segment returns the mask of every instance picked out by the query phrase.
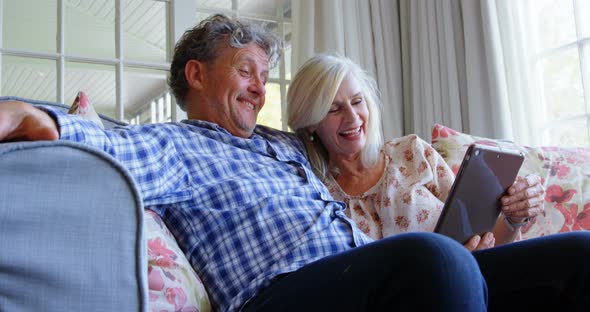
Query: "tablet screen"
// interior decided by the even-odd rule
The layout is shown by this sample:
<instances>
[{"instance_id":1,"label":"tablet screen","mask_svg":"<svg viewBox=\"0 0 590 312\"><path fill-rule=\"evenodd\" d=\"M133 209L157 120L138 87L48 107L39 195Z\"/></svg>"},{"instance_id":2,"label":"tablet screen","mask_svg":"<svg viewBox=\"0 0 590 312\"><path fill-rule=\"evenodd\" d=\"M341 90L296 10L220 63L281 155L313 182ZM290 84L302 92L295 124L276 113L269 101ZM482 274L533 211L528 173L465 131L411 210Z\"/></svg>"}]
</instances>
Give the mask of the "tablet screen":
<instances>
[{"instance_id":1,"label":"tablet screen","mask_svg":"<svg viewBox=\"0 0 590 312\"><path fill-rule=\"evenodd\" d=\"M501 211L500 198L513 183L524 159L523 155L517 151L504 150L494 147L473 144L469 147L450 192L434 232L446 235L463 244L474 235L480 235L486 232L491 232Z\"/></svg>"}]
</instances>

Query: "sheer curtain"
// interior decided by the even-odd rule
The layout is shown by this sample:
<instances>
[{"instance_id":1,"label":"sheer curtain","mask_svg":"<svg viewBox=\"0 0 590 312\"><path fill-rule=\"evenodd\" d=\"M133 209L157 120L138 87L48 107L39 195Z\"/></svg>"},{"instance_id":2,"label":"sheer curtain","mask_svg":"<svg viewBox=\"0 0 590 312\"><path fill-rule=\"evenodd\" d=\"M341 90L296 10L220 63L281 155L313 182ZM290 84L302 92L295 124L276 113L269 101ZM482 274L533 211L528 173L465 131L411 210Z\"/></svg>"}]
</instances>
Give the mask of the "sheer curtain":
<instances>
[{"instance_id":1,"label":"sheer curtain","mask_svg":"<svg viewBox=\"0 0 590 312\"><path fill-rule=\"evenodd\" d=\"M401 55L398 16L398 6L396 1L379 1L300 0L292 1L293 31L293 46L292 67L295 71L310 57L317 53L328 52L347 56L355 61L376 78L384 102L383 111L383 125L386 138L401 136L404 132L402 100L401 70Z\"/></svg>"},{"instance_id":2,"label":"sheer curtain","mask_svg":"<svg viewBox=\"0 0 590 312\"><path fill-rule=\"evenodd\" d=\"M531 36L529 27L525 1L501 0L482 1L482 8L483 24L488 34L484 41L486 53L490 55L490 67L493 71L490 75L490 87L497 103L499 103L507 114L502 114L503 118L502 126L510 130L508 137L521 144L538 145L542 143L539 136L535 132L541 119L541 112L535 108L540 101L539 91L533 77L534 73L530 71L530 58L532 47Z\"/></svg>"},{"instance_id":3,"label":"sheer curtain","mask_svg":"<svg viewBox=\"0 0 590 312\"><path fill-rule=\"evenodd\" d=\"M293 68L297 69L308 57L320 52L336 52L347 56L356 61L375 76L382 93L384 130L386 139L414 132L428 141L433 123L440 123L472 134L496 138L519 139L526 136L527 120L521 106L515 105L525 98L527 80L525 75L512 74L519 66L518 46L510 44L519 36L510 30L513 25L504 24L503 18L511 14L506 1L485 0L365 0L361 1L304 0L293 2L294 37L293 42Z\"/></svg>"}]
</instances>

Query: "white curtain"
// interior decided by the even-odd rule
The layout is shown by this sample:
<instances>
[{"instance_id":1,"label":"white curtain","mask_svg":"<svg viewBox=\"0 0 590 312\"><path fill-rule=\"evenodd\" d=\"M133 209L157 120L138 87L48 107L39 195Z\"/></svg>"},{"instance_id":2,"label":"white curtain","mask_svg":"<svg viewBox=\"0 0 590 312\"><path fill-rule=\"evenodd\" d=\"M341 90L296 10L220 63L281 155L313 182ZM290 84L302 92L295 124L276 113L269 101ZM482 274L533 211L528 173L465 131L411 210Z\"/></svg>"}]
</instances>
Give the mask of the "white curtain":
<instances>
[{"instance_id":1,"label":"white curtain","mask_svg":"<svg viewBox=\"0 0 590 312\"><path fill-rule=\"evenodd\" d=\"M531 71L530 63L533 44L529 26L527 1L501 0L487 0L482 8L483 16L489 17L485 24L493 35L486 42L486 49L493 54L496 71L492 80L497 82L498 88L495 92L502 95L501 99L503 104L510 113L509 117L504 121L506 127L511 126L513 140L520 143L530 145L538 145L542 143L541 138L534 130L539 128L539 123L543 118L543 113L536 108L542 99L534 77L537 74Z\"/></svg>"},{"instance_id":2,"label":"white curtain","mask_svg":"<svg viewBox=\"0 0 590 312\"><path fill-rule=\"evenodd\" d=\"M343 0L302 0L293 2L293 17L294 29L292 66L296 70L308 57L321 52L336 52L350 57L374 75L380 88L384 108L383 119L385 137L390 138L414 132L428 141L433 123L441 123L455 129L477 135L495 138L518 139L527 138L526 129L530 129L525 118L526 112L517 103L526 97L526 75L512 75L520 61L518 47L510 44L518 35L511 32L512 24L505 24L504 17L511 15L506 0ZM518 127L516 132L521 136L513 136L514 124ZM509 21L516 24L516 18Z\"/></svg>"},{"instance_id":3,"label":"white curtain","mask_svg":"<svg viewBox=\"0 0 590 312\"><path fill-rule=\"evenodd\" d=\"M327 52L344 55L354 60L377 79L383 102L383 126L386 139L403 135L403 120L401 76L401 53L399 41L399 24L396 19L390 19L391 13L397 15L397 3L393 1L383 1L317 0L298 0L292 2L293 22L294 26L293 35L293 44L292 67L295 71L310 57L317 53Z\"/></svg>"},{"instance_id":4,"label":"white curtain","mask_svg":"<svg viewBox=\"0 0 590 312\"><path fill-rule=\"evenodd\" d=\"M405 117L405 125L404 129L406 133L414 132L426 139L430 139L430 130L435 121L456 129L465 130L465 122L466 112L463 108L466 96L464 87L465 77L465 70L464 37L462 33L461 14L458 1L421 1L399 1L400 9L399 21L401 26L402 36L402 60L403 78L401 82L404 87L404 100L403 105Z\"/></svg>"}]
</instances>

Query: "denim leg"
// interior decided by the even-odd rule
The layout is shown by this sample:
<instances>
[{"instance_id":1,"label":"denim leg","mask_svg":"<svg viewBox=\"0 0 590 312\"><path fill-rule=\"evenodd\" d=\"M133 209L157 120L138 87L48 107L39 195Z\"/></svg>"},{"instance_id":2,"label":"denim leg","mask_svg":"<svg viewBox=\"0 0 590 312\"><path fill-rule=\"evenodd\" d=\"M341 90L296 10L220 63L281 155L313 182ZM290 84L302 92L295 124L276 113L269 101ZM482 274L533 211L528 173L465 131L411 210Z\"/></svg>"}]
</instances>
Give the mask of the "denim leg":
<instances>
[{"instance_id":1,"label":"denim leg","mask_svg":"<svg viewBox=\"0 0 590 312\"><path fill-rule=\"evenodd\" d=\"M280 277L247 304L245 311L486 311L487 299L487 289L477 263L471 254L463 246L448 238L434 233L407 233L388 238L336 255L325 258L308 265L297 271Z\"/></svg>"},{"instance_id":2,"label":"denim leg","mask_svg":"<svg viewBox=\"0 0 590 312\"><path fill-rule=\"evenodd\" d=\"M506 245L482 251L474 252L489 289L489 311L590 311L590 232L573 232L546 236Z\"/></svg>"}]
</instances>

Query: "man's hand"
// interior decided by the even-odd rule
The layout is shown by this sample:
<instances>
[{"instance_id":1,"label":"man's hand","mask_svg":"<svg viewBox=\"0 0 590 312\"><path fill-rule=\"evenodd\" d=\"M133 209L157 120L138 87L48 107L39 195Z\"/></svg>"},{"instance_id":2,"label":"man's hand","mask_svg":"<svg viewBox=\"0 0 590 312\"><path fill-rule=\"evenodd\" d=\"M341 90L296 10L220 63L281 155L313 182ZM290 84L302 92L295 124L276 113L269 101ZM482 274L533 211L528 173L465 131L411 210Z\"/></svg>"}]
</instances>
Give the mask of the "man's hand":
<instances>
[{"instance_id":1,"label":"man's hand","mask_svg":"<svg viewBox=\"0 0 590 312\"><path fill-rule=\"evenodd\" d=\"M465 248L472 252L476 250L481 250L494 247L495 245L495 238L493 234L494 233L488 232L481 237L479 235L475 235L468 240L464 245Z\"/></svg>"},{"instance_id":2,"label":"man's hand","mask_svg":"<svg viewBox=\"0 0 590 312\"><path fill-rule=\"evenodd\" d=\"M29 104L18 101L8 101L0 103L0 141L27 141L50 140L56 140L60 137L57 125L53 118L43 111L36 108Z\"/></svg>"}]
</instances>

